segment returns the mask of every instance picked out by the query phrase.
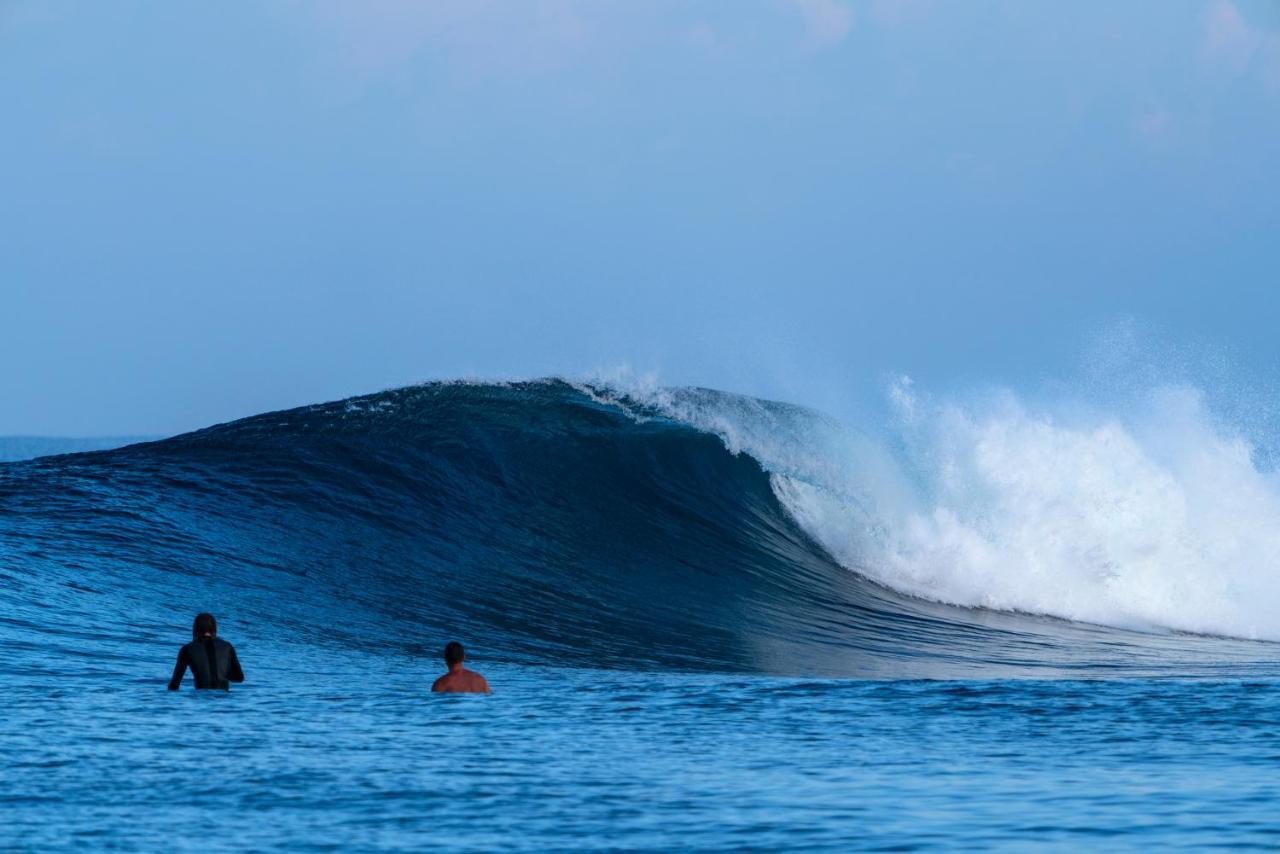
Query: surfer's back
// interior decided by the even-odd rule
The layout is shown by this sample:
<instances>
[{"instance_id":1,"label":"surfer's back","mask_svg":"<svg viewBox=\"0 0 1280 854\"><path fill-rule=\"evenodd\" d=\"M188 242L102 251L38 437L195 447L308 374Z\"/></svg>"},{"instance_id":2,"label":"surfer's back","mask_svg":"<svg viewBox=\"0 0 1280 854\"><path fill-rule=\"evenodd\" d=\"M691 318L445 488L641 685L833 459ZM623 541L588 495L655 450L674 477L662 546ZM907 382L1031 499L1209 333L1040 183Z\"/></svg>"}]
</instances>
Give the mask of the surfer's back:
<instances>
[{"instance_id":1,"label":"surfer's back","mask_svg":"<svg viewBox=\"0 0 1280 854\"><path fill-rule=\"evenodd\" d=\"M212 615L203 613L197 615L193 629L193 640L185 645L180 650L173 674L168 685L169 690L178 690L186 671L190 668L197 689L227 689L230 682L244 682L244 675L234 648L230 643L216 637L216 621Z\"/></svg>"},{"instance_id":2,"label":"surfer's back","mask_svg":"<svg viewBox=\"0 0 1280 854\"><path fill-rule=\"evenodd\" d=\"M488 693L492 693L484 677L477 673L464 668L457 671L451 671L436 679L432 686L432 692Z\"/></svg>"},{"instance_id":3,"label":"surfer's back","mask_svg":"<svg viewBox=\"0 0 1280 854\"><path fill-rule=\"evenodd\" d=\"M444 659L449 669L447 673L435 680L432 686L432 692L465 693L491 693L488 683L483 676L464 667L465 651L460 643L453 641L446 645L444 652Z\"/></svg>"}]
</instances>

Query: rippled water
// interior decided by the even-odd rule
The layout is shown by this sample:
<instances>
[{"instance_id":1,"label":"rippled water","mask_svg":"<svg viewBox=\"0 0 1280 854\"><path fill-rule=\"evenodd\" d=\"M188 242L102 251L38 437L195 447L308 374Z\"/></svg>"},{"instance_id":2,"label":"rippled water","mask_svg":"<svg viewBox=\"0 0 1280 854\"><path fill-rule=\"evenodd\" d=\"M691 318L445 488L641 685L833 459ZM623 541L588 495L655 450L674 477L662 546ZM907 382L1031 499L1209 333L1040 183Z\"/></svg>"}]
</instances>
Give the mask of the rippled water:
<instances>
[{"instance_id":1,"label":"rippled water","mask_svg":"<svg viewBox=\"0 0 1280 854\"><path fill-rule=\"evenodd\" d=\"M430 695L435 661L287 644L241 643L248 682L229 693L163 690L172 650L157 642L142 647L107 641L101 659L46 661L9 676L0 724L0 844L6 847L86 846L154 849L173 844L215 848L665 849L909 847L943 845L1020 848L1031 842L1134 848L1280 845L1280 683L1273 681L811 681L765 677L573 670L475 663L496 687L492 697Z\"/></svg>"}]
</instances>

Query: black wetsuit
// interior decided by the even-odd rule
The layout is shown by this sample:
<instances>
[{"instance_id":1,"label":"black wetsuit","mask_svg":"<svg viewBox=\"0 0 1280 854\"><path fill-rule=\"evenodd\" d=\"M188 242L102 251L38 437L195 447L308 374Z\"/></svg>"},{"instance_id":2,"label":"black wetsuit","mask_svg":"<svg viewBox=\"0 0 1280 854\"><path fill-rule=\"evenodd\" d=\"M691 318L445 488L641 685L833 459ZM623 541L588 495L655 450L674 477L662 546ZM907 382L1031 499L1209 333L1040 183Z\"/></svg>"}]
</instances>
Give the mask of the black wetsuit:
<instances>
[{"instance_id":1,"label":"black wetsuit","mask_svg":"<svg viewBox=\"0 0 1280 854\"><path fill-rule=\"evenodd\" d=\"M169 690L178 690L187 669L191 669L197 689L228 689L230 681L243 682L244 676L234 648L230 643L215 637L207 637L191 641L180 649L173 675L168 686Z\"/></svg>"}]
</instances>

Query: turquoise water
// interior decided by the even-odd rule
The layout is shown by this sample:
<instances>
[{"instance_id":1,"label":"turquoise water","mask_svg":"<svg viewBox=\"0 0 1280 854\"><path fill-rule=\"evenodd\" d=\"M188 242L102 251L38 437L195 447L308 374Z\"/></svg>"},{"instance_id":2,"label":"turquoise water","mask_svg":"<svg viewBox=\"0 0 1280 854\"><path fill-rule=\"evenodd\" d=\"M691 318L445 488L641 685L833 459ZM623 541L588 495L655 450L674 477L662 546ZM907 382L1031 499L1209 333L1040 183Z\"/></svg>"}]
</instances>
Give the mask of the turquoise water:
<instances>
[{"instance_id":1,"label":"turquoise water","mask_svg":"<svg viewBox=\"0 0 1280 854\"><path fill-rule=\"evenodd\" d=\"M1103 680L907 681L823 680L542 668L473 662L496 687L492 697L430 695L434 661L270 644L240 645L249 681L227 693L163 690L168 661L155 643L139 662L114 654L59 672L56 687L35 671L8 680L1 732L0 842L4 847L370 849L431 847L454 850L827 848L1023 847L1042 842L1067 848L1272 847L1280 844L1280 682L1266 681Z\"/></svg>"}]
</instances>

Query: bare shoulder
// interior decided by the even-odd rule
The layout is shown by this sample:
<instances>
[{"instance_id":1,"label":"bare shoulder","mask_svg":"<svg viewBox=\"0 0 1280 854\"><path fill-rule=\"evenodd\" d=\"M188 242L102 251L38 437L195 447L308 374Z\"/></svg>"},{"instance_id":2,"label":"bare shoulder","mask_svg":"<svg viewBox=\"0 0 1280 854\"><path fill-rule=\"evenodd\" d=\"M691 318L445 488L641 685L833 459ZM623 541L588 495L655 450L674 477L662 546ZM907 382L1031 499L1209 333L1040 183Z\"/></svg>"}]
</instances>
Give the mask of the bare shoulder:
<instances>
[{"instance_id":1,"label":"bare shoulder","mask_svg":"<svg viewBox=\"0 0 1280 854\"><path fill-rule=\"evenodd\" d=\"M465 693L492 693L484 677L472 671L463 671L462 672L448 673L436 679L432 686L432 692Z\"/></svg>"}]
</instances>

